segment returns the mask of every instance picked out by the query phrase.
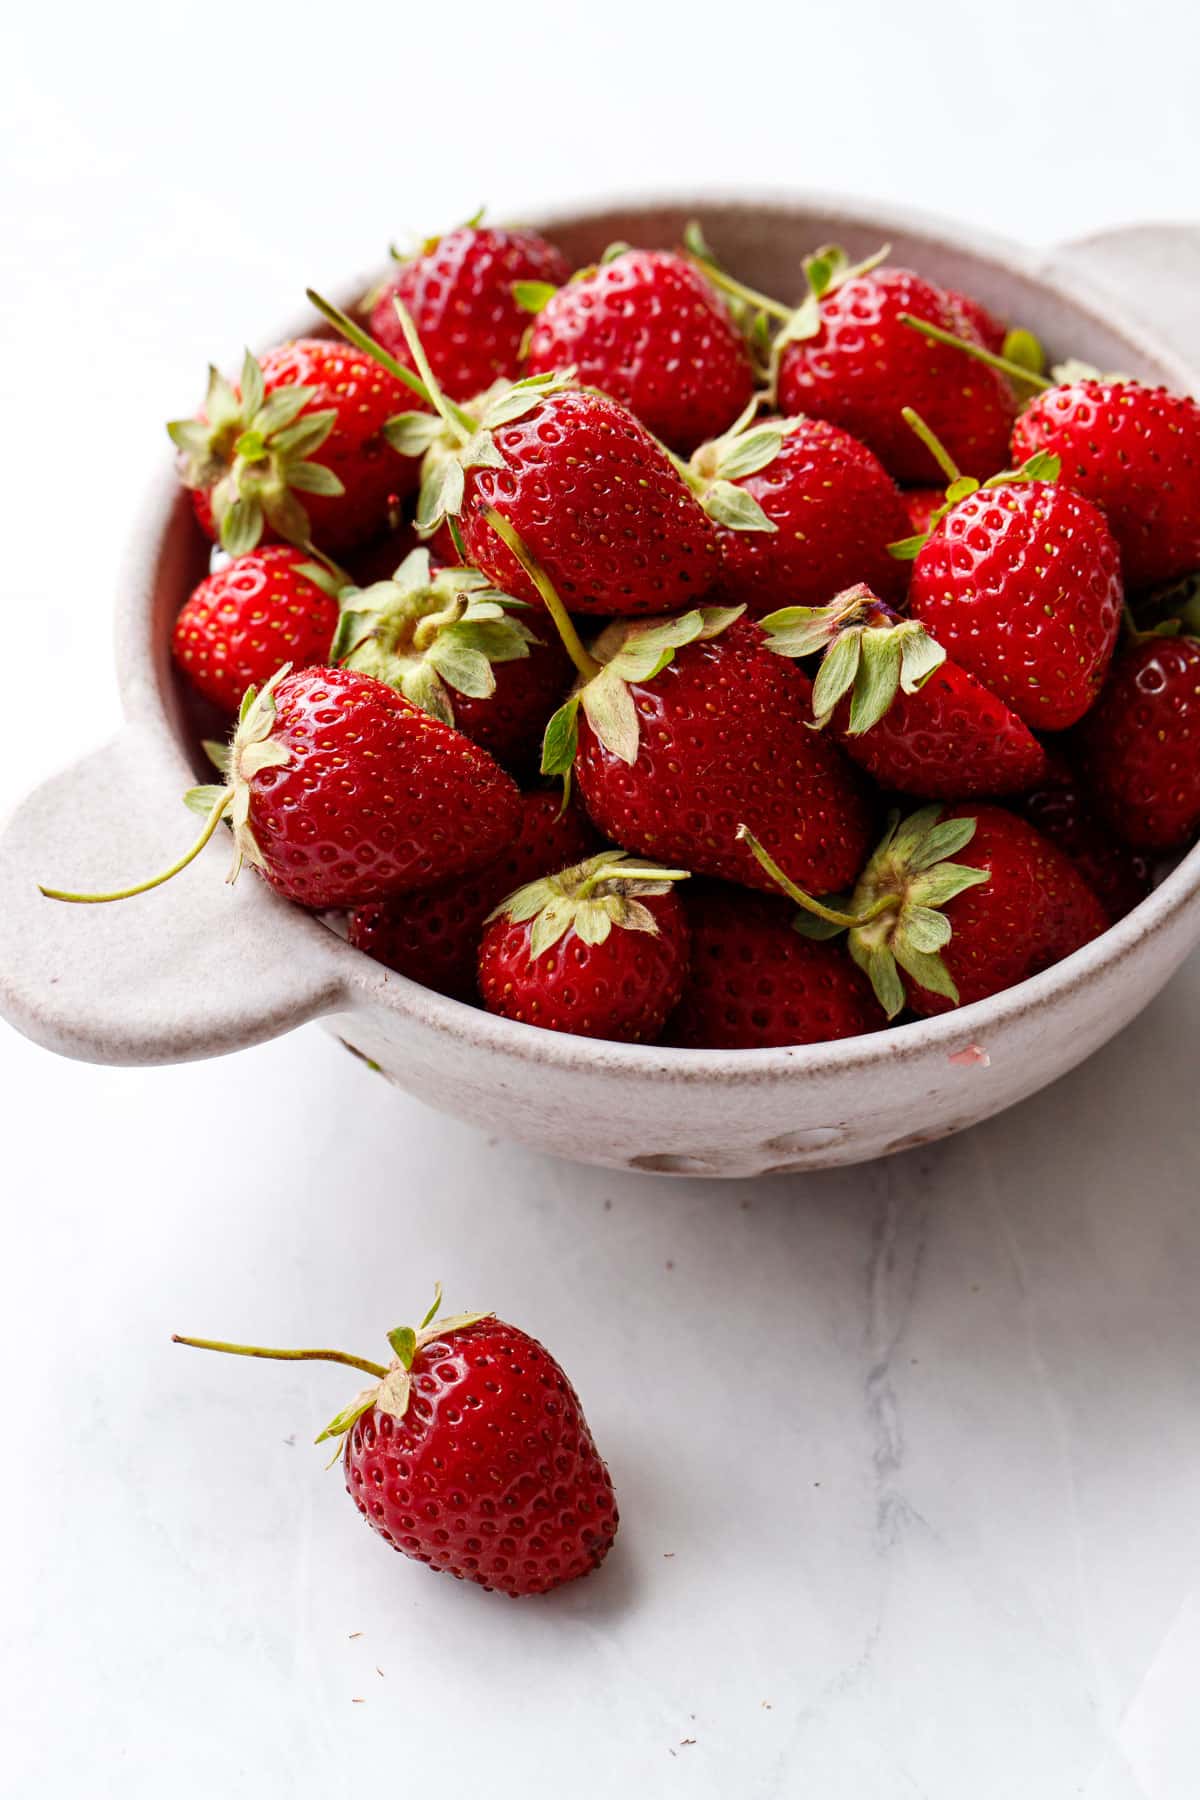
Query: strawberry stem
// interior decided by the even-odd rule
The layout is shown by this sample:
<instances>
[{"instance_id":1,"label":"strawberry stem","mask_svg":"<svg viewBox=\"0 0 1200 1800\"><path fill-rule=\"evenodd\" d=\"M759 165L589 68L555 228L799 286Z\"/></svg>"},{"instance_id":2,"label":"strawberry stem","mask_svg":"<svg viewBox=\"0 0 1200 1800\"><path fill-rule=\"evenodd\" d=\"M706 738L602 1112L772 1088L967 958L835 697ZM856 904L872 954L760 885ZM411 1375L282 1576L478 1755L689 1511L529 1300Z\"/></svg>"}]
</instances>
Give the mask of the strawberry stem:
<instances>
[{"instance_id":1,"label":"strawberry stem","mask_svg":"<svg viewBox=\"0 0 1200 1800\"><path fill-rule=\"evenodd\" d=\"M590 680L600 672L601 664L592 657L583 644L570 617L549 577L532 556L511 524L492 507L486 507L483 512L487 523L514 556L536 588L557 629L566 650L577 670L584 680Z\"/></svg>"},{"instance_id":2,"label":"strawberry stem","mask_svg":"<svg viewBox=\"0 0 1200 1800\"><path fill-rule=\"evenodd\" d=\"M411 315L398 297L393 297L393 305L407 345L419 372L427 398L439 415L464 445L476 434L476 423L472 416L445 395L432 369Z\"/></svg>"},{"instance_id":3,"label":"strawberry stem","mask_svg":"<svg viewBox=\"0 0 1200 1800\"><path fill-rule=\"evenodd\" d=\"M331 1349L282 1349L243 1345L224 1341L204 1339L173 1334L171 1342L200 1349L250 1357L278 1360L319 1360L352 1367L381 1380L387 1376L388 1370L385 1366L351 1354Z\"/></svg>"},{"instance_id":4,"label":"strawberry stem","mask_svg":"<svg viewBox=\"0 0 1200 1800\"><path fill-rule=\"evenodd\" d=\"M46 898L71 903L96 904L127 899L151 890L168 881L185 868L209 842L233 799L233 787L227 787L210 812L199 836L187 851L166 870L136 885L112 892L90 893L59 890L39 885L39 890Z\"/></svg>"},{"instance_id":5,"label":"strawberry stem","mask_svg":"<svg viewBox=\"0 0 1200 1800\"><path fill-rule=\"evenodd\" d=\"M750 305L783 323L788 323L796 310L766 296L735 279L713 262L693 254L690 258L711 283L725 293Z\"/></svg>"},{"instance_id":6,"label":"strawberry stem","mask_svg":"<svg viewBox=\"0 0 1200 1800\"><path fill-rule=\"evenodd\" d=\"M926 422L912 407L904 406L900 411L905 422L934 459L950 484L961 480L961 472L946 448Z\"/></svg>"},{"instance_id":7,"label":"strawberry stem","mask_svg":"<svg viewBox=\"0 0 1200 1800\"><path fill-rule=\"evenodd\" d=\"M428 405L434 405L433 396L420 378L388 352L352 319L310 287L305 296L318 312L349 342L369 357Z\"/></svg>"},{"instance_id":8,"label":"strawberry stem","mask_svg":"<svg viewBox=\"0 0 1200 1800\"><path fill-rule=\"evenodd\" d=\"M1015 380L1047 391L1055 385L1053 381L983 347L966 341L936 325L907 313L900 313L899 318L902 323L928 338L954 348Z\"/></svg>"},{"instance_id":9,"label":"strawberry stem","mask_svg":"<svg viewBox=\"0 0 1200 1800\"><path fill-rule=\"evenodd\" d=\"M760 865L782 891L804 910L828 923L848 929L861 927L887 911L897 909L903 903L899 895L884 895L862 914L849 914L826 906L799 888L783 871L745 824L741 824L736 835L738 840L745 843Z\"/></svg>"}]
</instances>

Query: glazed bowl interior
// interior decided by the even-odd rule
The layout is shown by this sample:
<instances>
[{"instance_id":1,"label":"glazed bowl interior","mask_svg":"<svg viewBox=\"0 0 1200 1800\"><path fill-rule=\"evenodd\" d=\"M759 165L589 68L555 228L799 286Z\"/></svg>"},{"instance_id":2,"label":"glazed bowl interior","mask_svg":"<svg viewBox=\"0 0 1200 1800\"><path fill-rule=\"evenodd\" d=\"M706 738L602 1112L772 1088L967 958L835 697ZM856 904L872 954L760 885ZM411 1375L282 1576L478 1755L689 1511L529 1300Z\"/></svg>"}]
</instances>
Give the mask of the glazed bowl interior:
<instances>
[{"instance_id":1,"label":"glazed bowl interior","mask_svg":"<svg viewBox=\"0 0 1200 1800\"><path fill-rule=\"evenodd\" d=\"M1113 321L1086 293L1039 276L1033 257L1006 245L972 244L945 225L842 206L700 199L690 202L634 203L539 220L576 266L593 260L616 238L658 247L678 243L687 220L697 216L721 262L745 282L784 299L800 297L802 254L825 242L840 241L855 258L890 242L892 261L915 267L946 285L967 289L1002 314L1037 331L1053 361L1068 355L1186 391L1193 381L1181 361L1130 326ZM1148 939L1196 902L1200 886L1200 847L1193 849L1128 918L1071 958L1007 993L938 1018L835 1044L766 1051L671 1051L570 1038L495 1019L394 976L342 944L353 1016L383 1012L431 1034L430 1041L469 1040L475 1059L490 1059L493 1080L504 1086L504 1062L648 1082L742 1083L833 1076L932 1051L941 1056L1018 1011L1046 1007L1079 982L1103 980L1107 970L1142 952ZM198 778L209 778L200 739L220 733L220 723L185 690L170 661L170 632L179 605L207 569L207 551L186 498L165 475L142 534L155 548L154 577L132 585L118 616L118 662L125 707L132 718L157 723ZM1103 1039L1095 1032L1084 1050L1065 1042L1046 1073L1024 1084L1025 1093L1062 1072ZM374 1058L381 1036L337 1021L339 1034ZM532 1117L514 1133L572 1152L539 1128ZM297 953L322 923L296 912ZM584 1153L590 1159L655 1168L654 1158ZM288 334L315 328L312 318L293 320ZM816 1161L854 1159L852 1146ZM370 285L366 279L341 296L350 302ZM969 1121L963 1117L927 1134L933 1137ZM420 1078L396 1077L421 1092ZM878 1143L857 1153L878 1154Z\"/></svg>"}]
</instances>

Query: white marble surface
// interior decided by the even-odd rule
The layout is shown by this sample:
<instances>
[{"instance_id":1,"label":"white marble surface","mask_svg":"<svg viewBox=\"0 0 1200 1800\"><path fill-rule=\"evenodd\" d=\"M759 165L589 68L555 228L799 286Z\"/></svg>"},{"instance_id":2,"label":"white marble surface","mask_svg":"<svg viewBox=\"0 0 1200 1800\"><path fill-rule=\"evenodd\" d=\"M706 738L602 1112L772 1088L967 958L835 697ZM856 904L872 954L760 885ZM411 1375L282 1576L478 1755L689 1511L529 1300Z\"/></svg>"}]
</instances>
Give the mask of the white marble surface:
<instances>
[{"instance_id":1,"label":"white marble surface","mask_svg":"<svg viewBox=\"0 0 1200 1800\"><path fill-rule=\"evenodd\" d=\"M513 1800L813 1795L814 1800L1194 1800L1200 1779L1194 1676L1200 1655L1200 1211L1196 1204L1200 965L1195 961L1126 1036L1057 1087L971 1135L884 1165L768 1184L672 1185L542 1161L407 1103L316 1029L221 1063L143 1073L69 1066L0 1031L6 1170L0 1285L0 1574L0 1795L103 1800L324 1800L445 1785ZM520 68L503 13L470 4L456 14L461 129L445 130L394 9L362 9L361 66L335 71L343 27L315 9L208 7L205 19L126 4L25 15L6 50L0 462L10 659L0 724L0 805L115 722L107 649L109 597L128 508L162 452L161 417L191 405L202 362L231 354L309 280L367 265L389 234L470 212L484 189L502 215L583 192L789 179L945 209L1041 243L1138 216L1191 212L1200 128L1188 86L1156 78L1200 49L1195 13L1167 0L1076 8L1013 0L999 56L993 15L868 5L759 14L784 105L764 100L762 76L730 83L728 45L621 0L585 26L546 4L524 9ZM169 1346L172 1329L373 1347L439 1274L454 1304L488 1303L546 1338L573 1374L614 1472L624 1515L618 1547L600 1575L544 1603L516 1607L385 1555L307 1441L345 1392L339 1370L224 1363ZM493 97L502 78L537 96L542 156ZM615 141L579 124L619 91L632 121Z\"/></svg>"}]
</instances>

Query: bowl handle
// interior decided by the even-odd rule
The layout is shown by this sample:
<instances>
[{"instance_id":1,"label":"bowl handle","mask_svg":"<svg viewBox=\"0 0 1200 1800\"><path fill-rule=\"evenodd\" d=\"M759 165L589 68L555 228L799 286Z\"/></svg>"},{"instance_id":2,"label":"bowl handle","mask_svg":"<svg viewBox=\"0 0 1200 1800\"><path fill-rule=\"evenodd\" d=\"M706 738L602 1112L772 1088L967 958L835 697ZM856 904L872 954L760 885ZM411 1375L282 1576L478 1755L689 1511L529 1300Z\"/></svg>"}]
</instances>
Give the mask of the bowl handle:
<instances>
[{"instance_id":1,"label":"bowl handle","mask_svg":"<svg viewBox=\"0 0 1200 1800\"><path fill-rule=\"evenodd\" d=\"M90 1061L119 1064L166 1063L219 1054L274 1037L343 1004L346 948L321 922L285 904L248 870L232 890L222 879L230 851L224 827L190 867L167 885L131 899L106 905L70 905L43 898L38 882L87 890L120 886L162 868L195 836L196 819L181 806L178 752L165 754L162 739L146 727L130 726L109 745L43 784L16 809L0 838L0 1013L27 1036L60 1053Z\"/></svg>"},{"instance_id":2,"label":"bowl handle","mask_svg":"<svg viewBox=\"0 0 1200 1800\"><path fill-rule=\"evenodd\" d=\"M1103 232L1067 243L1052 253L1046 273L1063 271L1112 293L1120 302L1122 309L1157 332L1178 353L1200 369L1200 312L1195 299L1200 287L1200 224L1144 224Z\"/></svg>"}]
</instances>

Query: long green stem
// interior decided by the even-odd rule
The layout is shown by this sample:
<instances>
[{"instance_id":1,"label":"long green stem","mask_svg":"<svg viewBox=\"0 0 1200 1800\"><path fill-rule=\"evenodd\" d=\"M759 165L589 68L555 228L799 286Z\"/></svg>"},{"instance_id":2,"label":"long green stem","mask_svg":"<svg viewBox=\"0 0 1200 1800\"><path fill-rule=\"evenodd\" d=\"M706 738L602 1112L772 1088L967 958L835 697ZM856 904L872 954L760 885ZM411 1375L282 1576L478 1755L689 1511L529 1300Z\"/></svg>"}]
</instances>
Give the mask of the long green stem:
<instances>
[{"instance_id":1,"label":"long green stem","mask_svg":"<svg viewBox=\"0 0 1200 1800\"><path fill-rule=\"evenodd\" d=\"M946 448L921 416L912 407L905 406L900 410L906 423L935 460L949 482L953 483L961 479L961 472Z\"/></svg>"},{"instance_id":2,"label":"long green stem","mask_svg":"<svg viewBox=\"0 0 1200 1800\"><path fill-rule=\"evenodd\" d=\"M151 890L173 878L195 858L211 839L233 798L233 788L224 789L221 797L211 810L200 835L184 855L164 871L138 884L117 891L101 893L86 893L53 889L39 885L39 890L45 897L64 902L87 904L97 904L126 899Z\"/></svg>"},{"instance_id":3,"label":"long green stem","mask_svg":"<svg viewBox=\"0 0 1200 1800\"><path fill-rule=\"evenodd\" d=\"M397 360L351 318L310 287L305 296L318 312L348 341L404 385L427 405L433 406L432 395L420 377Z\"/></svg>"},{"instance_id":4,"label":"long green stem","mask_svg":"<svg viewBox=\"0 0 1200 1800\"><path fill-rule=\"evenodd\" d=\"M430 365L414 321L401 300L394 296L393 305L407 345L419 372L425 392L431 405L464 445L476 434L477 423L470 413L449 399L442 389Z\"/></svg>"},{"instance_id":5,"label":"long green stem","mask_svg":"<svg viewBox=\"0 0 1200 1800\"><path fill-rule=\"evenodd\" d=\"M602 665L588 652L548 575L531 555L514 529L493 507L486 507L484 513L487 523L515 557L533 584L552 618L567 652L580 675L586 680L590 680L599 673Z\"/></svg>"},{"instance_id":6,"label":"long green stem","mask_svg":"<svg viewBox=\"0 0 1200 1800\"><path fill-rule=\"evenodd\" d=\"M387 1368L375 1362L333 1349L282 1349L243 1345L224 1341L203 1339L173 1334L171 1342L205 1350L257 1358L300 1361L317 1360L349 1366L382 1380L388 1373Z\"/></svg>"},{"instance_id":7,"label":"long green stem","mask_svg":"<svg viewBox=\"0 0 1200 1800\"><path fill-rule=\"evenodd\" d=\"M761 866L783 892L805 911L833 925L849 929L865 925L883 913L898 908L902 902L900 896L884 896L863 913L856 915L844 913L826 906L799 888L782 870L745 824L741 824L737 832L737 838L745 843Z\"/></svg>"},{"instance_id":8,"label":"long green stem","mask_svg":"<svg viewBox=\"0 0 1200 1800\"><path fill-rule=\"evenodd\" d=\"M899 317L901 322L926 337L954 348L966 355L997 370L1014 380L1023 382L1047 391L1056 383L979 345L967 342L944 329L908 313L900 313Z\"/></svg>"},{"instance_id":9,"label":"long green stem","mask_svg":"<svg viewBox=\"0 0 1200 1800\"><path fill-rule=\"evenodd\" d=\"M703 258L693 257L697 265L709 281L731 297L741 300L783 323L788 323L792 318L796 309L774 300L738 281L715 264Z\"/></svg>"}]
</instances>

